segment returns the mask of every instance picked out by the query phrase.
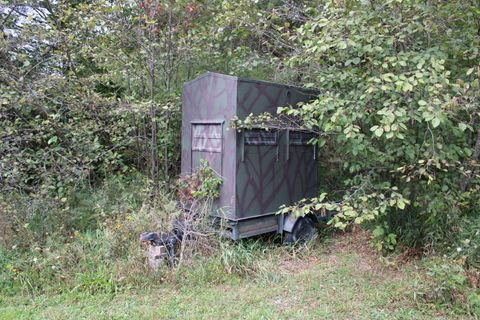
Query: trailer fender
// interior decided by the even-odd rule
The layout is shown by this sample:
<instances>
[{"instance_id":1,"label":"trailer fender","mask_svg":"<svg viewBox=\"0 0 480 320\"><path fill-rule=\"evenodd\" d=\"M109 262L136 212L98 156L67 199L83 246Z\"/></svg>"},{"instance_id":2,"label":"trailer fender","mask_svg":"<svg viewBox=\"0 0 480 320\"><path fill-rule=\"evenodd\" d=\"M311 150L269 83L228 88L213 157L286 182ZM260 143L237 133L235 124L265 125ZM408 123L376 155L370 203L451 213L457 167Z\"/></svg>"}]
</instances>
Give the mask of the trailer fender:
<instances>
[{"instance_id":1,"label":"trailer fender","mask_svg":"<svg viewBox=\"0 0 480 320\"><path fill-rule=\"evenodd\" d=\"M289 232L293 232L292 231L295 225L299 218L292 213L290 213L284 217L283 227L283 231Z\"/></svg>"},{"instance_id":2,"label":"trailer fender","mask_svg":"<svg viewBox=\"0 0 480 320\"><path fill-rule=\"evenodd\" d=\"M293 229L298 220L303 217L301 217L295 216L292 212L284 217L283 226L283 231L290 232L292 232ZM318 222L319 219L314 215L308 215L306 216L313 220L313 222L318 223L319 221Z\"/></svg>"}]
</instances>

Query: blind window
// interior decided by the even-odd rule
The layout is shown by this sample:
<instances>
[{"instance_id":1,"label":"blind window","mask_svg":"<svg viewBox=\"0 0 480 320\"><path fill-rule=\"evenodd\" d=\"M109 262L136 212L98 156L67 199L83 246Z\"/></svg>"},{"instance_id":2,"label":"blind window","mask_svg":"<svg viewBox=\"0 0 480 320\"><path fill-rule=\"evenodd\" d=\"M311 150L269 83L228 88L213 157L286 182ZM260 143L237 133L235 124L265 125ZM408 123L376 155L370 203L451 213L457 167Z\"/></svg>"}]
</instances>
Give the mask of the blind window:
<instances>
[{"instance_id":1,"label":"blind window","mask_svg":"<svg viewBox=\"0 0 480 320\"><path fill-rule=\"evenodd\" d=\"M316 136L312 133L301 132L297 132L293 131L289 133L289 141L290 145L298 146L302 146L309 145L309 141Z\"/></svg>"},{"instance_id":2,"label":"blind window","mask_svg":"<svg viewBox=\"0 0 480 320\"><path fill-rule=\"evenodd\" d=\"M258 129L254 129L252 130L248 130L244 131L244 137L245 145L265 145L272 146L277 145L277 132Z\"/></svg>"},{"instance_id":3,"label":"blind window","mask_svg":"<svg viewBox=\"0 0 480 320\"><path fill-rule=\"evenodd\" d=\"M192 151L217 152L222 152L222 124L193 124L192 127Z\"/></svg>"}]
</instances>

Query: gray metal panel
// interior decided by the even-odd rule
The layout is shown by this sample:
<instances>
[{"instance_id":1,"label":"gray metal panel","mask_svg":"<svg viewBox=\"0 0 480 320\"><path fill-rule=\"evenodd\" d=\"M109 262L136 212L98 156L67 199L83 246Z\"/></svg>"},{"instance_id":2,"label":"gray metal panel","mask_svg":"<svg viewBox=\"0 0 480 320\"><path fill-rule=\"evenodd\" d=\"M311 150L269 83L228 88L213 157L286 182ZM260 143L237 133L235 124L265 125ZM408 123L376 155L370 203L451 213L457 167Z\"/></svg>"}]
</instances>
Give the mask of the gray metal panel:
<instances>
[{"instance_id":1,"label":"gray metal panel","mask_svg":"<svg viewBox=\"0 0 480 320\"><path fill-rule=\"evenodd\" d=\"M198 164L201 158L210 161L215 170L222 175L223 181L220 192L220 197L215 203L215 208L222 208L225 214L234 216L235 205L234 201L236 176L235 169L236 136L234 130L227 130L230 125L230 121L236 114L237 77L228 76L211 73L207 73L189 82L184 85L182 99L182 143L181 170L182 174L188 174L193 171L192 164ZM222 123L222 133L223 137L221 154L206 151L192 150L192 126L200 124L215 124Z\"/></svg>"}]
</instances>

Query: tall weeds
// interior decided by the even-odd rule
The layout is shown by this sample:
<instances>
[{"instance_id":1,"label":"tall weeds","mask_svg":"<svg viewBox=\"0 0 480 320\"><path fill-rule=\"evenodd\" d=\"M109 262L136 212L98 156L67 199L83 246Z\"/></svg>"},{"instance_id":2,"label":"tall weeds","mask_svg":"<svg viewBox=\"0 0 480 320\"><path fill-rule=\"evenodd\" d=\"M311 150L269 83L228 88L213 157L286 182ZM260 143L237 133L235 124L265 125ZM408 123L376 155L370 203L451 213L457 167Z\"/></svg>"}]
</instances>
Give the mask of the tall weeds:
<instances>
[{"instance_id":1,"label":"tall weeds","mask_svg":"<svg viewBox=\"0 0 480 320\"><path fill-rule=\"evenodd\" d=\"M1 206L8 208L1 211L2 226L5 230L0 247L0 295L12 295L20 293L33 296L48 292L77 292L90 294L105 293L112 294L130 288L141 288L166 282L183 284L200 283L221 283L239 277L257 277L269 281L277 279L279 274L271 265L275 254L290 256L289 250L271 242L256 240L232 241L220 235L218 225L214 226L210 215L211 199L193 202L188 211L179 210L169 194L160 194L154 203L148 198L148 181L141 179L128 179L115 176L98 189L82 188L72 192L69 201L54 203L49 200L33 199L17 195L2 198ZM156 271L151 270L145 261L144 250L139 240L139 234L146 231L170 231L174 223L184 235L178 249L178 265L173 269L168 268L167 263Z\"/></svg>"},{"instance_id":2,"label":"tall weeds","mask_svg":"<svg viewBox=\"0 0 480 320\"><path fill-rule=\"evenodd\" d=\"M165 195L160 195L155 203L146 203L148 182L140 178L130 179L115 177L110 179L100 188L94 190L87 187L73 191L68 201L56 203L47 200L27 198L17 194L2 198L1 206L7 209L0 212L4 230L0 251L0 292L7 294L21 292L35 295L47 291L62 291L115 292L130 285L141 286L147 285L153 279L161 278L161 274L153 274L146 269L143 262L143 253L138 238L139 233L146 230L157 230L163 227L175 213L175 204Z\"/></svg>"}]
</instances>

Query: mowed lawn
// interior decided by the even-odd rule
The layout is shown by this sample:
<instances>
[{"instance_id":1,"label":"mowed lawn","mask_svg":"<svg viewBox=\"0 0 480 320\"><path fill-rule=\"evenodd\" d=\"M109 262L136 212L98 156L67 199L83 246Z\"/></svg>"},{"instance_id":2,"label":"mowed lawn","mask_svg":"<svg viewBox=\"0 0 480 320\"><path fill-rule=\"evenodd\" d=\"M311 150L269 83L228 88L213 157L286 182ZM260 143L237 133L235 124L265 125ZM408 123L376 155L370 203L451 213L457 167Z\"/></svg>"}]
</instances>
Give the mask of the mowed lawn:
<instances>
[{"instance_id":1,"label":"mowed lawn","mask_svg":"<svg viewBox=\"0 0 480 320\"><path fill-rule=\"evenodd\" d=\"M289 257L287 261L281 257L271 265L271 269L249 278L232 277L223 284L184 284L176 286L166 284L141 291L133 289L114 295L91 295L78 293L49 296L45 295L31 299L25 297L3 298L0 302L0 319L209 319L465 319L466 316L457 315L447 307L440 308L424 302L418 296L424 273L415 261L392 267L380 262L379 257L368 248L366 236L338 236L328 244L323 244L303 255L301 259Z\"/></svg>"}]
</instances>

